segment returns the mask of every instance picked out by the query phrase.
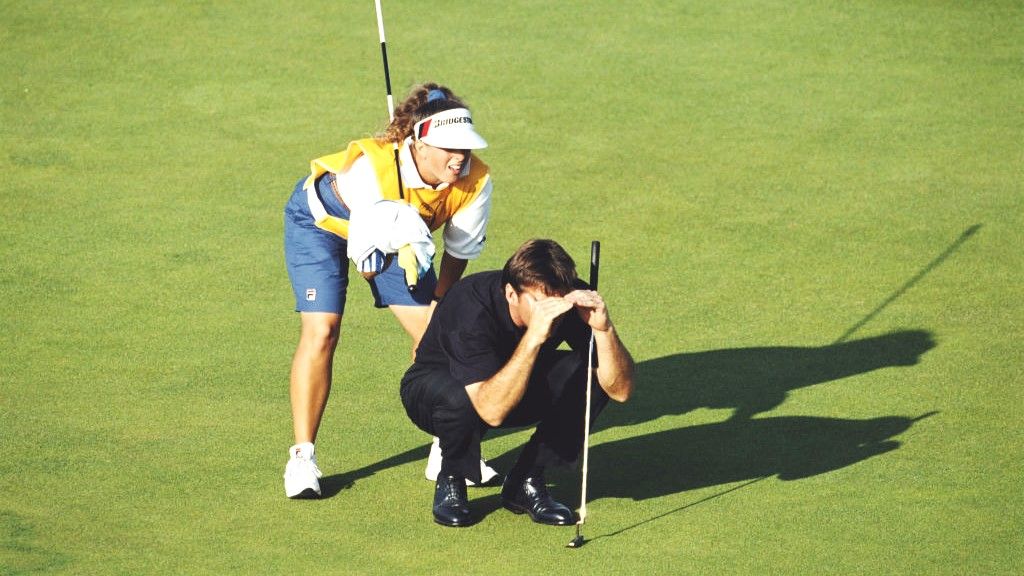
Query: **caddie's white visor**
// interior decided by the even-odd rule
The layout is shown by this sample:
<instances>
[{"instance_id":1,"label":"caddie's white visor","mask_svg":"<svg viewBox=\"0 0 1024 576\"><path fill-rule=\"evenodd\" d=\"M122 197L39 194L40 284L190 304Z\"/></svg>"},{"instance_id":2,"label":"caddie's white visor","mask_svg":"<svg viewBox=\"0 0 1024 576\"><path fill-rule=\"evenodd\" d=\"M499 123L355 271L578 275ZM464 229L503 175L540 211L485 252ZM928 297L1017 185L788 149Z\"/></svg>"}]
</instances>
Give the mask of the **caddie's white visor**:
<instances>
[{"instance_id":1,"label":"caddie's white visor","mask_svg":"<svg viewBox=\"0 0 1024 576\"><path fill-rule=\"evenodd\" d=\"M487 148L487 143L474 129L471 116L469 110L464 108L456 108L439 112L422 120L414 125L413 138L434 147L459 150L468 150Z\"/></svg>"}]
</instances>

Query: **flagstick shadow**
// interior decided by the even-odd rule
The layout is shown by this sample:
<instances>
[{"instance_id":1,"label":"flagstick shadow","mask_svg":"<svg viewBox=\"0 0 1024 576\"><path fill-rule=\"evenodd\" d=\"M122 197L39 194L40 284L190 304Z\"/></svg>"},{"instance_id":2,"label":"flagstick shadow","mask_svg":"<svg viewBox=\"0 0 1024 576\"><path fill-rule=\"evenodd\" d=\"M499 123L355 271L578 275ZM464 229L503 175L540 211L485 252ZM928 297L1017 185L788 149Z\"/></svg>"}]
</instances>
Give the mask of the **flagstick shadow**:
<instances>
[{"instance_id":1,"label":"flagstick shadow","mask_svg":"<svg viewBox=\"0 0 1024 576\"><path fill-rule=\"evenodd\" d=\"M974 224L963 231L960 236L935 258L886 298L874 309L835 340L832 344L838 344L842 342L874 318L893 302L900 297L941 264L955 252L969 239L982 228L982 224Z\"/></svg>"}]
</instances>

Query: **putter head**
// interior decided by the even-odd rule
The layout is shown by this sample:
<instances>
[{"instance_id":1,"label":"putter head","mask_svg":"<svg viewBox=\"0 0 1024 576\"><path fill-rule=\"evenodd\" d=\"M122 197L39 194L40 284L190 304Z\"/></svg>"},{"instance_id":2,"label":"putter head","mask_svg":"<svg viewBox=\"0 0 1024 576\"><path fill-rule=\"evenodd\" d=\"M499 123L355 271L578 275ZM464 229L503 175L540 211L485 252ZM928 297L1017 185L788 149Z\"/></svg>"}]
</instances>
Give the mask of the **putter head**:
<instances>
[{"instance_id":1,"label":"putter head","mask_svg":"<svg viewBox=\"0 0 1024 576\"><path fill-rule=\"evenodd\" d=\"M582 535L578 535L572 539L565 547L572 548L580 548L585 543L585 539Z\"/></svg>"}]
</instances>

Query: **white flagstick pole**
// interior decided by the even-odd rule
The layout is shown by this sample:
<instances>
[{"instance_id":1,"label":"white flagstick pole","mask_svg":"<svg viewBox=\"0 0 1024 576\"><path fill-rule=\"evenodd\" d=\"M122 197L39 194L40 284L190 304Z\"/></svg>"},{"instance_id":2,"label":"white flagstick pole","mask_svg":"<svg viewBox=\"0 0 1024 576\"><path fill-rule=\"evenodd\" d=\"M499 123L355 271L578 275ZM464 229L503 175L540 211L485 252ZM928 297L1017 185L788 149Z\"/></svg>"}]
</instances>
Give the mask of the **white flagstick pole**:
<instances>
[{"instance_id":1,"label":"white flagstick pole","mask_svg":"<svg viewBox=\"0 0 1024 576\"><path fill-rule=\"evenodd\" d=\"M394 101L392 93L382 12L381 1L375 0L375 7L384 71L389 120L393 122L394 118ZM393 151L399 196L400 200L405 201L400 165L399 146L398 142L393 142ZM410 292L415 291L418 281L416 270L406 270L406 282ZM403 254L414 259L411 246L405 245L399 249L400 256Z\"/></svg>"},{"instance_id":2,"label":"white flagstick pole","mask_svg":"<svg viewBox=\"0 0 1024 576\"><path fill-rule=\"evenodd\" d=\"M389 115L389 121L394 121L394 99L393 101L386 46L386 42L381 4L380 0L375 0L375 6L385 79L387 103ZM400 199L404 200L404 194L400 170L398 142L393 142L393 148L396 171L398 178L398 187Z\"/></svg>"}]
</instances>

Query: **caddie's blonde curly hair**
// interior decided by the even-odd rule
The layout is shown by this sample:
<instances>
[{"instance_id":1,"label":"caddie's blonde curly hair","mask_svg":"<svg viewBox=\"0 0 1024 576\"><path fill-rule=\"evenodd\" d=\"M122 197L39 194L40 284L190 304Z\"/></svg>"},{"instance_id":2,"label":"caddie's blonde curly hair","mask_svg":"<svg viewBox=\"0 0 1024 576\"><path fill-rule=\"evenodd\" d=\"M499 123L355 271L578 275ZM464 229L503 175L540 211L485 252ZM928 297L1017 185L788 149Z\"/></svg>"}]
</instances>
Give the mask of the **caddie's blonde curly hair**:
<instances>
[{"instance_id":1,"label":"caddie's blonde curly hair","mask_svg":"<svg viewBox=\"0 0 1024 576\"><path fill-rule=\"evenodd\" d=\"M424 83L414 87L406 98L395 109L394 118L377 137L386 142L401 143L407 137L411 135L414 125L425 118L442 111L457 108L468 108L468 106L447 87L434 83ZM432 90L439 90L444 94L444 98L427 99Z\"/></svg>"}]
</instances>

